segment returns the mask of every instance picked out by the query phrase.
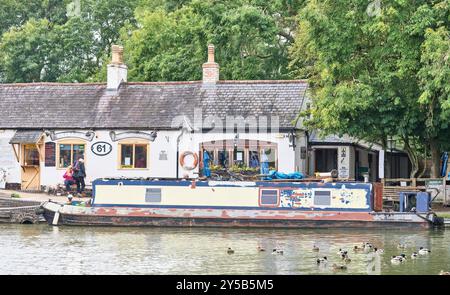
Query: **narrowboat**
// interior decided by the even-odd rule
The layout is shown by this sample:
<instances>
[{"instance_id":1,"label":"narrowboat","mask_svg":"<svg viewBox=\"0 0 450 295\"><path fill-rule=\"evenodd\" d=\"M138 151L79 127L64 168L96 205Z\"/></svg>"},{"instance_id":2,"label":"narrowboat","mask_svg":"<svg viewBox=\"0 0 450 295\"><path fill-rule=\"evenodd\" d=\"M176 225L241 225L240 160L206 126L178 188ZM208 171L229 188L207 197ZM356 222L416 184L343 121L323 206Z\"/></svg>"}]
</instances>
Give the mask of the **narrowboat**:
<instances>
[{"instance_id":1,"label":"narrowboat","mask_svg":"<svg viewBox=\"0 0 450 295\"><path fill-rule=\"evenodd\" d=\"M80 206L49 201L42 204L43 214L48 223L54 225L136 226L236 227L295 228L385 228L413 227L427 228L437 223L439 218L432 212L374 212L374 203L373 185L369 183L345 182L282 182L264 181L252 182L238 181L234 182L222 181L119 179L98 179L93 182L93 196L88 206Z\"/></svg>"}]
</instances>

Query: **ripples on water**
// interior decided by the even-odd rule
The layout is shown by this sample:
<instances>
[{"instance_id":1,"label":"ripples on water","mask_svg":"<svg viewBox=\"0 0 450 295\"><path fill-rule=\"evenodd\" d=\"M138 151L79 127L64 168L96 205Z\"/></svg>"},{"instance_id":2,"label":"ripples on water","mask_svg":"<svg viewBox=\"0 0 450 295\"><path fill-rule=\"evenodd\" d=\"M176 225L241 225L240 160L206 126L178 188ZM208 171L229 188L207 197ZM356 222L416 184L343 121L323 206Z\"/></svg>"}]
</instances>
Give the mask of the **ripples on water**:
<instances>
[{"instance_id":1,"label":"ripples on water","mask_svg":"<svg viewBox=\"0 0 450 295\"><path fill-rule=\"evenodd\" d=\"M109 228L87 227L54 227L46 225L0 225L0 274L438 274L440 270L450 271L450 230L408 230L402 231L386 230L382 231L345 229L337 230L226 229L178 228ZM352 249L354 245L359 245L367 240L385 251L384 255L377 256L353 253ZM351 260L346 271L332 271L332 263L343 264L337 253L339 248L348 249ZM413 260L409 256L421 246L432 250L432 254ZM400 265L391 265L389 256L404 253L409 257L406 262ZM330 261L326 267L318 267L315 262L317 257L327 256ZM284 255L271 255L272 248L284 249ZM399 242L407 244L407 249L403 250L396 249ZM230 255L225 252L229 246L235 250L235 254ZM320 248L320 252L313 252L312 248L314 244ZM258 252L257 246L265 248L265 252Z\"/></svg>"}]
</instances>

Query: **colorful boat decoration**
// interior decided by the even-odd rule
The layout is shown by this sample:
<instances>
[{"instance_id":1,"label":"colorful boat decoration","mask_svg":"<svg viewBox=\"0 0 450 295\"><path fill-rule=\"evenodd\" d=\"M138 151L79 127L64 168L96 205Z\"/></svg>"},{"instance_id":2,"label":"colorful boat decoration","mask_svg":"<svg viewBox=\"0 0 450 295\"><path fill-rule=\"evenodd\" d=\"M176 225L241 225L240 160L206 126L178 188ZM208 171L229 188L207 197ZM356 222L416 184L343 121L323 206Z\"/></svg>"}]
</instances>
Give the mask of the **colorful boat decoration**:
<instances>
[{"instance_id":1,"label":"colorful boat decoration","mask_svg":"<svg viewBox=\"0 0 450 295\"><path fill-rule=\"evenodd\" d=\"M439 221L433 212L375 212L373 186L369 183L345 182L272 182L268 181L254 182L231 182L180 180L106 179L98 179L93 182L93 194L92 203L88 206L80 206L61 204L50 201L43 204L44 216L48 223L55 225L139 226L235 227L298 228L378 228L397 228L407 226L428 228Z\"/></svg>"}]
</instances>

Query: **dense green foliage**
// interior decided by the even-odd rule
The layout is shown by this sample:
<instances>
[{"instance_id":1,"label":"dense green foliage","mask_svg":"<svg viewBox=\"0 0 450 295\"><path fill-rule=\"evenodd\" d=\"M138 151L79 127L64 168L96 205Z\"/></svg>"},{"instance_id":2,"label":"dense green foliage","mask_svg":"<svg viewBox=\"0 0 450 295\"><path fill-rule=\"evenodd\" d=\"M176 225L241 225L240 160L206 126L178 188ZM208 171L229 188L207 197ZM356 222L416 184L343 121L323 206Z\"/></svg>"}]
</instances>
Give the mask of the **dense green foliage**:
<instances>
[{"instance_id":1,"label":"dense green foliage","mask_svg":"<svg viewBox=\"0 0 450 295\"><path fill-rule=\"evenodd\" d=\"M295 44L291 49L292 59L290 67L297 76L310 78L313 91L313 105L310 126L319 129L324 133L349 134L357 138L386 143L388 136L393 136L403 143L413 165L413 174L418 171L418 152L428 148L433 159L432 176L438 175L440 151L450 148L448 139L450 135L448 110L450 101L449 56L450 1L446 0L413 1L399 0L373 1L381 5L375 14L368 12L368 2L364 0L331 0L327 1L311 0L299 14L299 29Z\"/></svg>"},{"instance_id":2,"label":"dense green foliage","mask_svg":"<svg viewBox=\"0 0 450 295\"><path fill-rule=\"evenodd\" d=\"M419 158L431 153L434 165L433 174L437 173L439 153L450 148L450 0L209 0L0 0L0 82L62 81L67 82L104 81L111 45L115 43L124 45L126 62L129 67L129 81L201 80L201 66L206 60L208 43L216 44L216 60L220 65L221 79L283 79L298 78L309 79L313 96L310 125L326 134L348 134L357 138L385 144L389 136L393 136L404 145L413 165L413 174L419 172ZM75 3L80 3L80 10L76 10Z\"/></svg>"},{"instance_id":3,"label":"dense green foliage","mask_svg":"<svg viewBox=\"0 0 450 295\"><path fill-rule=\"evenodd\" d=\"M198 80L201 75L201 66L206 58L206 45L213 42L217 48L217 60L221 65L221 78L226 79L269 79L288 78L288 48L294 40L293 32L296 28L296 16L303 0L276 0L272 1L246 0L219 1L215 0L80 0L76 1L36 0L24 4L20 1L0 0L0 30L3 34L0 41L0 82L55 81L85 81L104 80L106 64L112 42L125 45L127 62L130 68L130 81ZM74 2L80 2L80 14L68 13Z\"/></svg>"},{"instance_id":4,"label":"dense green foliage","mask_svg":"<svg viewBox=\"0 0 450 295\"><path fill-rule=\"evenodd\" d=\"M0 0L0 32L3 32L0 41L0 81L7 82L32 82L47 81L80 82L87 81L97 73L102 65L102 58L110 52L111 44L117 41L120 35L120 29L128 23L134 23L134 11L138 2L134 0L82 0L78 13L72 13L68 6L72 1L50 0L26 1Z\"/></svg>"}]
</instances>

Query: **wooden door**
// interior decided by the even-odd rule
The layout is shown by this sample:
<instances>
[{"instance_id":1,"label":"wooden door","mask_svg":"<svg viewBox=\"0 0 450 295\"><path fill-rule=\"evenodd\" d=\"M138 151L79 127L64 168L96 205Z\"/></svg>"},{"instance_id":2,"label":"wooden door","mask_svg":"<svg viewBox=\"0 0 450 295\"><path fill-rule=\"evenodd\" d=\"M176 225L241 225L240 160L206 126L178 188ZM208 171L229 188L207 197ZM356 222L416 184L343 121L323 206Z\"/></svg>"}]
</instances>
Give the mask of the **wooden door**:
<instances>
[{"instance_id":1,"label":"wooden door","mask_svg":"<svg viewBox=\"0 0 450 295\"><path fill-rule=\"evenodd\" d=\"M22 182L21 189L24 190L40 190L40 171L39 166L23 166L22 169Z\"/></svg>"},{"instance_id":2,"label":"wooden door","mask_svg":"<svg viewBox=\"0 0 450 295\"><path fill-rule=\"evenodd\" d=\"M21 165L22 169L22 174L21 181L22 179L21 190L40 190L40 154L36 145L34 144L27 144L22 146L22 161Z\"/></svg>"}]
</instances>

